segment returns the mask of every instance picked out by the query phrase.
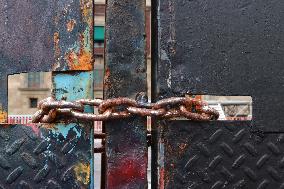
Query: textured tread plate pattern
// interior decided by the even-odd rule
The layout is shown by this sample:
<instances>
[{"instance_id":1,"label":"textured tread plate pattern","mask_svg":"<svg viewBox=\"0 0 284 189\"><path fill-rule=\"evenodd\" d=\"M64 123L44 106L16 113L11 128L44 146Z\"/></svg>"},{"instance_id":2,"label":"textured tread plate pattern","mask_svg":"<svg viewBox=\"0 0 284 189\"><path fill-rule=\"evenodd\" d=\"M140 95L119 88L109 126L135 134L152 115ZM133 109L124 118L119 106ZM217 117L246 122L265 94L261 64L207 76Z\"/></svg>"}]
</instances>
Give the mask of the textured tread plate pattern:
<instances>
[{"instance_id":1,"label":"textured tread plate pattern","mask_svg":"<svg viewBox=\"0 0 284 189\"><path fill-rule=\"evenodd\" d=\"M88 132L88 127L83 128L79 125L73 124L68 125L60 125L55 129L49 128L53 125L40 126L32 125L27 126L23 125L1 125L0 130L0 189L13 188L45 188L59 189L70 188L89 188L90 184L90 166L91 154L90 147L91 143Z\"/></svg>"},{"instance_id":2,"label":"textured tread plate pattern","mask_svg":"<svg viewBox=\"0 0 284 189\"><path fill-rule=\"evenodd\" d=\"M284 134L267 134L251 132L250 122L221 122L199 123L184 121L171 121L164 125L165 153L165 188L210 188L214 189L225 188L268 189L284 188Z\"/></svg>"}]
</instances>

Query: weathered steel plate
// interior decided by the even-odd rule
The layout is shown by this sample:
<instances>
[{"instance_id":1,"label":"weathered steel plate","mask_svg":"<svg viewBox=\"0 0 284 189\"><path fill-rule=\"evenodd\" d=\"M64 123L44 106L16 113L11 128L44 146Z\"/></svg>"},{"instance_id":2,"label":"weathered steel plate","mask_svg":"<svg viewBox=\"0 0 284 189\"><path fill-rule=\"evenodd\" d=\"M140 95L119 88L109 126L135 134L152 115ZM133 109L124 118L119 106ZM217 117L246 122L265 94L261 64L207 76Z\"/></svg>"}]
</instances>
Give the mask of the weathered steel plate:
<instances>
[{"instance_id":1,"label":"weathered steel plate","mask_svg":"<svg viewBox=\"0 0 284 189\"><path fill-rule=\"evenodd\" d=\"M284 158L284 137L283 133L268 134L252 133L249 122L223 122L197 123L186 121L170 121L163 125L165 134L164 139L165 153L165 164L164 187L169 189L190 188L210 188L214 189L221 188L241 188L245 189L276 188L284 188Z\"/></svg>"},{"instance_id":2,"label":"weathered steel plate","mask_svg":"<svg viewBox=\"0 0 284 189\"><path fill-rule=\"evenodd\" d=\"M159 35L156 40L161 40L156 46L158 51L156 53L159 58L157 77L158 79L158 97L162 96L181 95L186 93L195 94L222 95L229 96L239 95L252 96L253 100L253 129L270 132L284 131L284 122L283 109L284 103L281 99L284 93L284 82L283 78L284 74L284 36L282 32L284 29L284 25L281 18L284 18L284 1L270 1L262 0L258 1L246 0L221 0L185 1L181 2L172 0L159 1L160 4L155 7L158 12L159 27L155 30Z\"/></svg>"},{"instance_id":3,"label":"weathered steel plate","mask_svg":"<svg viewBox=\"0 0 284 189\"><path fill-rule=\"evenodd\" d=\"M1 68L0 79L0 122L5 122L7 115L7 75L10 74L25 72L48 71L55 70L59 71L70 70L92 70L93 60L92 54L93 50L93 0L80 0L75 1L71 0L44 0L38 1L34 0L30 1L8 1L0 0L0 10L1 14L0 29L0 64Z\"/></svg>"},{"instance_id":4,"label":"weathered steel plate","mask_svg":"<svg viewBox=\"0 0 284 189\"><path fill-rule=\"evenodd\" d=\"M59 189L70 188L90 188L91 177L90 173L91 167L91 161L92 152L87 144L91 144L92 140L89 133L86 125L72 124L67 126L63 125L58 125L54 129L52 125L1 125L0 130L0 143L1 147L0 152L0 188L55 188ZM88 127L90 131L90 125Z\"/></svg>"},{"instance_id":5,"label":"weathered steel plate","mask_svg":"<svg viewBox=\"0 0 284 189\"><path fill-rule=\"evenodd\" d=\"M108 0L106 12L106 52L105 57L106 61L105 70L104 98L127 97L135 98L138 93L147 91L146 82L145 44L145 1L141 0L136 1L120 0ZM113 121L105 122L107 136L106 139L106 182L105 187L109 189L120 188L147 188L147 155L146 124L146 119L135 117L134 118L125 120Z\"/></svg>"}]
</instances>

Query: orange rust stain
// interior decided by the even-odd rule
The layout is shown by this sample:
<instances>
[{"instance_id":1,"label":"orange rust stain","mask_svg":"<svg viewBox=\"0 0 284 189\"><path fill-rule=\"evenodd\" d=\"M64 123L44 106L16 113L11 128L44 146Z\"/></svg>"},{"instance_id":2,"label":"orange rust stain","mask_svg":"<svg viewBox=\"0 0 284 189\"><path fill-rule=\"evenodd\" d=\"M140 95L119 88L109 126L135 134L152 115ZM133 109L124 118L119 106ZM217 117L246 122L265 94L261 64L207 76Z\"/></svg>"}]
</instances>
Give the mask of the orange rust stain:
<instances>
[{"instance_id":1,"label":"orange rust stain","mask_svg":"<svg viewBox=\"0 0 284 189\"><path fill-rule=\"evenodd\" d=\"M180 150L184 150L187 146L187 144L185 143L181 143L179 146Z\"/></svg>"},{"instance_id":2,"label":"orange rust stain","mask_svg":"<svg viewBox=\"0 0 284 189\"><path fill-rule=\"evenodd\" d=\"M110 70L111 69L107 68L105 70L104 82L104 86L106 90L107 89L111 87L111 82L109 80L111 73L110 74Z\"/></svg>"},{"instance_id":3,"label":"orange rust stain","mask_svg":"<svg viewBox=\"0 0 284 189\"><path fill-rule=\"evenodd\" d=\"M164 175L165 177L164 173L165 175L164 168L161 168L159 172L160 177L159 178L159 189L164 189L164 185L165 187L164 183L165 185L165 179Z\"/></svg>"},{"instance_id":4,"label":"orange rust stain","mask_svg":"<svg viewBox=\"0 0 284 189\"><path fill-rule=\"evenodd\" d=\"M72 32L76 24L76 20L72 19L68 21L66 25L67 29L68 32Z\"/></svg>"},{"instance_id":5,"label":"orange rust stain","mask_svg":"<svg viewBox=\"0 0 284 189\"><path fill-rule=\"evenodd\" d=\"M1 110L0 111L0 123L6 123L7 121L7 114L8 116L7 112L5 112Z\"/></svg>"},{"instance_id":6,"label":"orange rust stain","mask_svg":"<svg viewBox=\"0 0 284 189\"><path fill-rule=\"evenodd\" d=\"M178 153L179 155L183 155L187 148L188 144L186 143L182 143L180 144L179 145L179 149Z\"/></svg>"},{"instance_id":7,"label":"orange rust stain","mask_svg":"<svg viewBox=\"0 0 284 189\"><path fill-rule=\"evenodd\" d=\"M67 61L68 65L71 70L92 70L93 66L93 58L91 52L86 49L85 48L85 42L84 35L82 34L79 35L80 45L80 49L78 53L77 54L74 50L70 50L65 56L65 60Z\"/></svg>"},{"instance_id":8,"label":"orange rust stain","mask_svg":"<svg viewBox=\"0 0 284 189\"><path fill-rule=\"evenodd\" d=\"M55 54L55 58L58 60L60 56L60 48L59 43L60 39L59 32L55 32L54 35L54 44Z\"/></svg>"},{"instance_id":9,"label":"orange rust stain","mask_svg":"<svg viewBox=\"0 0 284 189\"><path fill-rule=\"evenodd\" d=\"M73 51L70 52L66 54L65 58L70 68L70 69L75 70L91 70L92 68L92 57L91 53L88 52L84 50L79 50L81 51L77 54Z\"/></svg>"},{"instance_id":10,"label":"orange rust stain","mask_svg":"<svg viewBox=\"0 0 284 189\"><path fill-rule=\"evenodd\" d=\"M88 185L90 181L90 165L88 164L80 163L76 165L75 165L73 169L75 174L75 176L77 180L78 181L84 184L84 185Z\"/></svg>"}]
</instances>

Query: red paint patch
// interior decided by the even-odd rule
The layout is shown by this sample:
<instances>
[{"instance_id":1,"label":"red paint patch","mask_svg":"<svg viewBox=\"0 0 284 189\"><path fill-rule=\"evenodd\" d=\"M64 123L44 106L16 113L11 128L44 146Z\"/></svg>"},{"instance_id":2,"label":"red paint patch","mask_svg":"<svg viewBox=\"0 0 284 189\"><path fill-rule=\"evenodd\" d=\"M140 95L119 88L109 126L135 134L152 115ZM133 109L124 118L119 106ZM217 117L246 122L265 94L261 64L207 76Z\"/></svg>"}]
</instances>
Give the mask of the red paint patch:
<instances>
[{"instance_id":1,"label":"red paint patch","mask_svg":"<svg viewBox=\"0 0 284 189\"><path fill-rule=\"evenodd\" d=\"M164 168L161 168L159 172L159 187L160 189L164 189Z\"/></svg>"},{"instance_id":2,"label":"red paint patch","mask_svg":"<svg viewBox=\"0 0 284 189\"><path fill-rule=\"evenodd\" d=\"M114 167L111 167L108 173L108 189L113 189L120 188L132 182L136 182L138 180L145 180L147 177L147 164L138 159L126 159L120 161L118 166Z\"/></svg>"}]
</instances>

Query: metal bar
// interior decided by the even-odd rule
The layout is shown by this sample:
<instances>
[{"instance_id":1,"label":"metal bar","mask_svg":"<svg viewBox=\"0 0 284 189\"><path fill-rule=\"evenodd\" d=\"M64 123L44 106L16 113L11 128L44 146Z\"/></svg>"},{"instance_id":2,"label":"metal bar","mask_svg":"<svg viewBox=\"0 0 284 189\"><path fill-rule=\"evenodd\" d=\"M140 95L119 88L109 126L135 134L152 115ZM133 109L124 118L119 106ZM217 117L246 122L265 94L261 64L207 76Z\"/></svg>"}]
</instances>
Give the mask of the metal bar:
<instances>
[{"instance_id":1,"label":"metal bar","mask_svg":"<svg viewBox=\"0 0 284 189\"><path fill-rule=\"evenodd\" d=\"M158 95L157 97L158 92L157 83L157 69L159 57L159 43L158 28L159 24L158 13L158 9L160 1L151 1L151 17L152 15L151 24L151 101L155 103L158 99ZM159 148L159 128L157 124L157 120L155 118L151 118L151 151L151 188L154 189L158 189L159 183L159 165L158 161L159 153L158 154Z\"/></svg>"},{"instance_id":2,"label":"metal bar","mask_svg":"<svg viewBox=\"0 0 284 189\"><path fill-rule=\"evenodd\" d=\"M66 135L66 133L75 132L76 134L76 138L72 137L68 135L66 137L67 140L83 140L83 143L79 144L81 148L87 149L84 154L85 160L82 162L77 162L72 169L75 173L75 175L81 175L81 177L79 178L74 177L75 181L79 183L81 187L93 189L95 180L94 179L94 169L93 165L94 157L94 147L93 122L85 122L80 124L56 124L52 130L56 131L60 135ZM52 72L53 86L53 95L56 100L61 100L63 97L67 101L73 101L84 98L87 99L94 99L93 80L93 71L82 72L78 71L74 71L70 72ZM94 109L86 105L85 110L86 112L93 113ZM78 150L73 150L69 153L82 153ZM74 169L77 167L82 167L79 169ZM74 145L76 146L76 142Z\"/></svg>"},{"instance_id":3,"label":"metal bar","mask_svg":"<svg viewBox=\"0 0 284 189\"><path fill-rule=\"evenodd\" d=\"M104 98L127 97L135 98L139 92L147 93L146 80L145 34L145 0L139 0L131 1L127 0L108 0L106 11L106 29L105 72ZM105 124L107 137L106 138L106 183L105 187L109 189L120 188L147 188L147 137L146 118L135 117L126 120L116 121L107 121Z\"/></svg>"}]
</instances>

